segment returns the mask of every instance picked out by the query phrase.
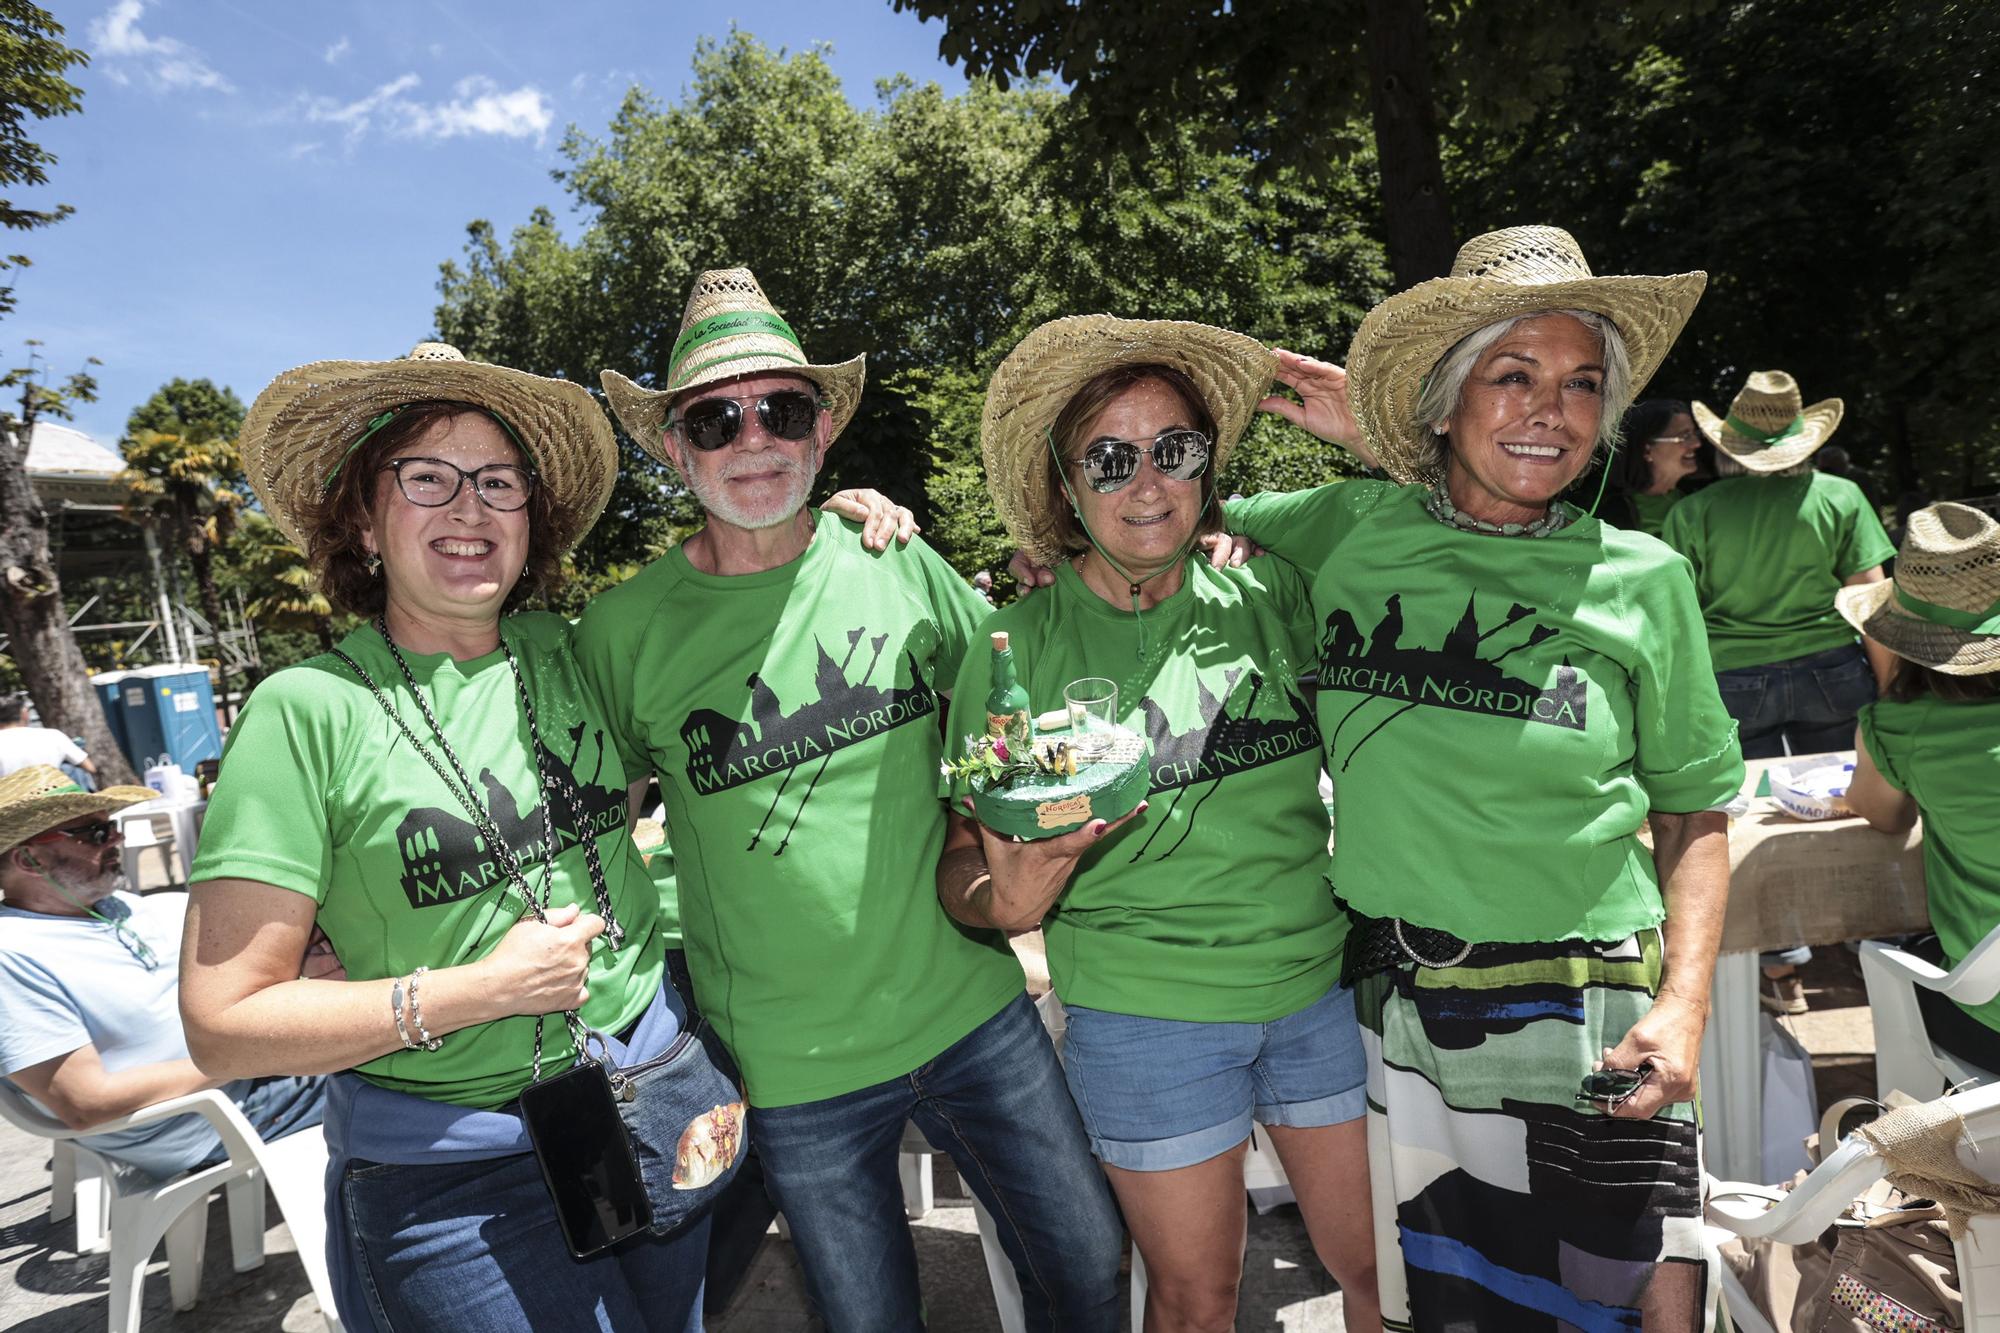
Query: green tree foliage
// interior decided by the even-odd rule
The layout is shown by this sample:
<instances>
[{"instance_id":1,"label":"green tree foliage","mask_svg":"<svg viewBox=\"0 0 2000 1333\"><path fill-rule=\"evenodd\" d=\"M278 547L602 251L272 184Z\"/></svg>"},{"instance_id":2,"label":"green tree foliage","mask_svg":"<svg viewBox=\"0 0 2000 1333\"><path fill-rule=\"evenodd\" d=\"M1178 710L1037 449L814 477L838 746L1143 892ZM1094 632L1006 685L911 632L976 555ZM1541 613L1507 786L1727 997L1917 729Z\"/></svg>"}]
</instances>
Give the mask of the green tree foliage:
<instances>
[{"instance_id":1,"label":"green tree foliage","mask_svg":"<svg viewBox=\"0 0 2000 1333\"><path fill-rule=\"evenodd\" d=\"M45 185L48 167L56 163L55 155L27 136L32 122L79 111L82 91L65 77L70 67L88 63L87 53L63 44L64 28L46 11L23 0L0 0L0 188ZM66 203L47 209L26 209L8 197L0 197L0 227L16 231L37 229L61 220L74 210ZM14 304L12 284L0 285L0 316L12 311ZM16 254L0 259L0 271L28 265L27 257Z\"/></svg>"},{"instance_id":2,"label":"green tree foliage","mask_svg":"<svg viewBox=\"0 0 2000 1333\"><path fill-rule=\"evenodd\" d=\"M1699 397L1720 410L1752 369L1784 368L1797 376L1809 400L1839 395L1848 407L1839 440L1873 476L1884 500L1913 486L1936 498L2000 491L2000 323L1995 320L1989 239L2000 235L2000 101L1989 86L2000 50L2000 7L1957 0L1916 0L1887 7L1864 0L1780 0L1656 26L1636 55L1608 45L1578 55L1576 78L1527 122L1498 131L1463 120L1454 133L1453 194L1482 227L1559 220L1578 235L1599 271L1709 271L1710 288L1654 386L1659 393Z\"/></svg>"},{"instance_id":3,"label":"green tree foliage","mask_svg":"<svg viewBox=\"0 0 2000 1333\"><path fill-rule=\"evenodd\" d=\"M219 387L206 378L191 380L175 377L129 414L125 432L128 438L146 430L205 439L237 439L247 410L232 388Z\"/></svg>"},{"instance_id":4,"label":"green tree foliage","mask_svg":"<svg viewBox=\"0 0 2000 1333\"><path fill-rule=\"evenodd\" d=\"M740 33L697 49L692 86L672 105L634 89L601 139L572 132L559 177L587 222L567 240L548 209L538 210L503 243L490 223L474 223L463 260L443 266L438 328L468 354L594 385L605 365L642 379L663 375L693 276L707 267L749 265L817 360L868 354L869 384L858 417L828 458L828 486L873 485L916 509L938 548L966 570L1003 561L1005 547L984 488L977 436L984 383L1025 332L1047 318L1096 311L1217 323L1303 350L1338 353L1387 283L1381 250L1356 222L1370 207L1366 171L1256 173L1250 160L1215 151L1194 130L1160 139L1157 153L1101 163L1065 150L1080 128L1070 101L1039 83L1007 90L980 79L957 97L903 78L879 84L874 108L854 107L819 49L787 55ZM660 549L699 523L697 509L668 473L629 447L611 511L576 553L584 588L617 580L637 552ZM1322 453L1260 434L1241 451L1242 466L1301 476Z\"/></svg>"}]
</instances>

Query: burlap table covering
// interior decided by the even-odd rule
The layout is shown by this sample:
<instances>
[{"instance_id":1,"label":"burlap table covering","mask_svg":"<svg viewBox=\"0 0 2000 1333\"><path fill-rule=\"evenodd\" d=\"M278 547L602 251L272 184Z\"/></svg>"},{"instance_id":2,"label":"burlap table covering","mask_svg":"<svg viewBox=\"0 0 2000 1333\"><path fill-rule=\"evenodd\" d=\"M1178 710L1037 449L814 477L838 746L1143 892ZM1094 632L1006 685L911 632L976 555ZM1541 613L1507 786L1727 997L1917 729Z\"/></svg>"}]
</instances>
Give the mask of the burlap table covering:
<instances>
[{"instance_id":1,"label":"burlap table covering","mask_svg":"<svg viewBox=\"0 0 2000 1333\"><path fill-rule=\"evenodd\" d=\"M1793 819L1769 797L1752 797L1750 810L1730 827L1731 891L1721 946L1722 951L1762 950L1908 934L1929 929L1924 883L1921 824L1902 836L1878 832L1857 816L1816 822ZM1766 768L1780 760L1753 760L1748 763L1745 791L1754 793ZM1852 760L1852 752L1824 758Z\"/></svg>"}]
</instances>

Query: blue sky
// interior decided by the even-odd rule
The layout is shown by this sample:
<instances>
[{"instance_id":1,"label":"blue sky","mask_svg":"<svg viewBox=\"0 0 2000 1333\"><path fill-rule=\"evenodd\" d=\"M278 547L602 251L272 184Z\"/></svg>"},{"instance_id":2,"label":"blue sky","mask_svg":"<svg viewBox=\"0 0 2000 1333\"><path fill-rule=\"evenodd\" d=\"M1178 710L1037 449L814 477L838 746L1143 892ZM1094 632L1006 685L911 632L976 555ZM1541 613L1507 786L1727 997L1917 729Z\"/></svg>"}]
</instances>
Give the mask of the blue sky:
<instances>
[{"instance_id":1,"label":"blue sky","mask_svg":"<svg viewBox=\"0 0 2000 1333\"><path fill-rule=\"evenodd\" d=\"M0 365L18 365L32 337L57 376L97 355L102 399L81 409L75 425L114 447L129 411L172 376L207 377L234 388L246 403L280 370L315 359L397 357L431 330L438 264L459 255L467 222L490 218L505 234L537 204L553 206L573 235L576 219L550 173L566 125L598 134L633 82L674 101L687 83L695 40L737 27L793 51L826 40L851 100L872 105L874 80L900 72L958 91L964 79L936 58L941 27L892 10L888 0L526 3L522 0L368 0L345 4L228 0L42 0L93 61L70 78L84 89L82 113L30 129L60 160L46 189L20 193L21 203L76 205L70 220L7 241L34 260L17 278L18 309L0 324Z\"/></svg>"}]
</instances>

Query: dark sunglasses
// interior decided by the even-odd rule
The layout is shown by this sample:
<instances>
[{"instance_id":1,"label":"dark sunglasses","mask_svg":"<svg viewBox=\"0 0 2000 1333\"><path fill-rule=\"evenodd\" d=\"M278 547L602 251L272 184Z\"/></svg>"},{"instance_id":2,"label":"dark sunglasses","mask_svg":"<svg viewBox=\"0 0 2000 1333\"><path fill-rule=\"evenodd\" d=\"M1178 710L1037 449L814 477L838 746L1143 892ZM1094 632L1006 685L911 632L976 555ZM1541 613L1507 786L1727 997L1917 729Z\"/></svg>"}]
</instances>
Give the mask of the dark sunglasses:
<instances>
[{"instance_id":1,"label":"dark sunglasses","mask_svg":"<svg viewBox=\"0 0 2000 1333\"><path fill-rule=\"evenodd\" d=\"M1579 1103L1601 1104L1607 1112L1614 1110L1639 1092L1654 1073L1651 1063L1642 1063L1637 1069L1601 1069L1585 1075L1575 1099Z\"/></svg>"},{"instance_id":2,"label":"dark sunglasses","mask_svg":"<svg viewBox=\"0 0 2000 1333\"><path fill-rule=\"evenodd\" d=\"M509 464L488 464L468 472L445 460L423 457L404 457L390 460L379 469L392 471L405 498L420 507L442 507L454 501L465 481L472 481L474 495L490 508L504 513L519 510L528 502L537 476L532 470Z\"/></svg>"},{"instance_id":3,"label":"dark sunglasses","mask_svg":"<svg viewBox=\"0 0 2000 1333\"><path fill-rule=\"evenodd\" d=\"M794 442L806 439L812 432L823 400L802 390L790 389L773 392L754 399L711 397L692 402L677 418L668 422L669 429L677 426L691 447L707 453L729 445L741 433L745 407L754 405L758 419L766 432L778 439Z\"/></svg>"},{"instance_id":4,"label":"dark sunglasses","mask_svg":"<svg viewBox=\"0 0 2000 1333\"><path fill-rule=\"evenodd\" d=\"M121 831L116 823L106 820L100 820L77 827L53 829L27 840L31 844L46 844L59 839L70 839L98 847L106 846Z\"/></svg>"},{"instance_id":5,"label":"dark sunglasses","mask_svg":"<svg viewBox=\"0 0 2000 1333\"><path fill-rule=\"evenodd\" d=\"M1119 439L1096 440L1086 447L1077 462L1089 487L1096 493L1109 494L1124 488L1139 474L1141 456L1150 456L1155 467L1164 475L1175 480L1188 481L1199 478L1206 472L1211 456L1210 439L1201 432L1189 428L1164 431L1149 444Z\"/></svg>"}]
</instances>

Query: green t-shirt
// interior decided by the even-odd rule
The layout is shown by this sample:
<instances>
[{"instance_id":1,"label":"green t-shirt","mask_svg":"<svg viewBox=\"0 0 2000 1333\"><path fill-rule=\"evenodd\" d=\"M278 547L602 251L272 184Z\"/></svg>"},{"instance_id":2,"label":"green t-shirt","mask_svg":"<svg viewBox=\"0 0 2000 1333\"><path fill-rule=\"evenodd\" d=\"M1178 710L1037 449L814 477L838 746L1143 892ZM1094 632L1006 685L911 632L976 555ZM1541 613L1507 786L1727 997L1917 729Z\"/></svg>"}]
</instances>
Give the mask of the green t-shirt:
<instances>
[{"instance_id":1,"label":"green t-shirt","mask_svg":"<svg viewBox=\"0 0 2000 1333\"><path fill-rule=\"evenodd\" d=\"M1858 715L1863 742L1887 783L1915 798L1923 820L1925 873L1930 917L1949 965L1955 965L2000 922L2000 700L1948 702L1928 696L1906 702L1883 700L1865 706ZM2000 998L1966 1010L1988 1026L2000 1030Z\"/></svg>"},{"instance_id":2,"label":"green t-shirt","mask_svg":"<svg viewBox=\"0 0 2000 1333\"><path fill-rule=\"evenodd\" d=\"M1021 969L999 933L962 930L936 899L935 870L947 824L937 776L941 759L940 690L954 679L985 606L962 580L921 540L877 554L861 546L858 526L822 516L806 553L761 574L719 577L697 571L678 548L593 602L577 628L578 660L605 703L630 770L659 773L676 860L683 938L699 1002L743 1070L753 1106L774 1107L824 1099L909 1073L990 1018L1025 986Z\"/></svg>"},{"instance_id":3,"label":"green t-shirt","mask_svg":"<svg viewBox=\"0 0 2000 1333\"><path fill-rule=\"evenodd\" d=\"M489 953L527 909L442 779L411 747L350 667L324 654L274 674L256 690L231 730L190 880L241 878L297 891L319 903L318 918L351 980L407 976L420 964L436 969L471 962ZM585 819L595 832L611 901L626 938L619 950L595 947L582 1017L591 1028L614 1033L630 1025L656 996L665 967L656 894L625 826L626 773L576 667L565 622L545 612L503 619L501 631L520 664L552 775L575 780ZM514 678L499 651L459 663L446 654L403 654L464 769L475 778L492 819L519 856L531 887L541 893L545 828L538 796L542 788ZM535 1018L516 1016L449 1034L437 1053L399 1050L361 1065L355 1072L384 1087L459 1105L494 1108L514 1098L530 1079ZM339 647L365 668L411 729L450 770L387 645L371 626L346 635ZM551 814L562 847L550 883L551 901L597 907L571 803L559 798ZM544 1024L544 1073L568 1067L571 1044L559 1014Z\"/></svg>"},{"instance_id":4,"label":"green t-shirt","mask_svg":"<svg viewBox=\"0 0 2000 1333\"><path fill-rule=\"evenodd\" d=\"M1728 478L1715 482L1673 509L1666 519L1661 538L1688 558L1692 567L1716 671L1773 664L1855 643L1857 635L1835 609L1835 594L1847 578L1880 565L1896 551L1860 488L1844 478L1812 472L1797 476Z\"/></svg>"},{"instance_id":5,"label":"green t-shirt","mask_svg":"<svg viewBox=\"0 0 2000 1333\"><path fill-rule=\"evenodd\" d=\"M1036 713L1063 709L1066 683L1099 675L1116 680L1123 724L1148 736L1153 750L1149 809L1086 853L1044 927L1053 986L1066 1002L1127 1014L1190 1021L1266 1022L1295 1012L1321 997L1336 982L1347 921L1328 891L1327 817L1318 792L1319 728L1297 680L1315 658L1311 610L1303 581L1293 568L1271 558L1219 573L1195 557L1180 590L1143 615L1143 629L1130 610L1109 606L1066 564L1052 589L1017 601L988 619L984 631L1008 630L1019 678ZM984 734L991 651L969 653L953 696L951 737Z\"/></svg>"},{"instance_id":6,"label":"green t-shirt","mask_svg":"<svg viewBox=\"0 0 2000 1333\"><path fill-rule=\"evenodd\" d=\"M1629 495L1637 530L1656 537L1660 535L1669 512L1686 497L1686 493L1675 489L1662 494L1634 492Z\"/></svg>"},{"instance_id":7,"label":"green t-shirt","mask_svg":"<svg viewBox=\"0 0 2000 1333\"><path fill-rule=\"evenodd\" d=\"M659 891L660 898L661 932L665 948L673 950L682 948L676 865L670 842L664 841L645 858L647 872Z\"/></svg>"},{"instance_id":8,"label":"green t-shirt","mask_svg":"<svg viewBox=\"0 0 2000 1333\"><path fill-rule=\"evenodd\" d=\"M1716 806L1739 791L1744 771L1734 725L1720 703L1685 562L1654 539L1580 516L1548 538L1512 538L1459 532L1428 515L1422 487L1353 480L1293 494L1265 494L1227 505L1228 524L1308 572L1315 616L1320 618L1318 714L1337 803L1333 884L1343 899L1370 916L1396 916L1476 941L1613 940L1662 920L1663 908L1651 857L1635 836L1648 809L1687 813Z\"/></svg>"}]
</instances>

